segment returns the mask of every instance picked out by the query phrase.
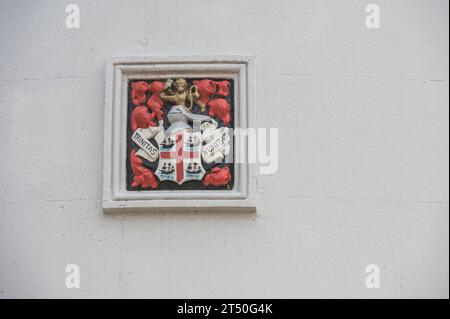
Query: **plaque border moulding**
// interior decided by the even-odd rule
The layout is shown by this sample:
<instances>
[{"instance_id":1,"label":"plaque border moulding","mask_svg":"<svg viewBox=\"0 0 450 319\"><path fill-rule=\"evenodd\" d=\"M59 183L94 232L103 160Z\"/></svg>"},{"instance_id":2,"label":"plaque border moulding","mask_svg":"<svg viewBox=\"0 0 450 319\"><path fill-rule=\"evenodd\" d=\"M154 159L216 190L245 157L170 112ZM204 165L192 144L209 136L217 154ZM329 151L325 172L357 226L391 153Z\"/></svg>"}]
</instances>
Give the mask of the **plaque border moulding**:
<instances>
[{"instance_id":1,"label":"plaque border moulding","mask_svg":"<svg viewBox=\"0 0 450 319\"><path fill-rule=\"evenodd\" d=\"M150 79L180 77L201 77L229 78L234 80L234 105L235 109L234 128L256 128L255 117L254 93L255 87L255 70L253 56L221 56L209 57L198 56L178 57L124 57L108 59L106 68L104 135L103 192L102 206L104 212L143 211L246 211L256 211L255 197L256 187L256 164L243 163L235 165L235 175L234 186L232 190L184 190L130 191L126 189L126 159L127 111L128 79ZM241 139L234 139L234 156L241 158L243 154L238 154L239 150L248 151L248 145L239 145Z\"/></svg>"}]
</instances>

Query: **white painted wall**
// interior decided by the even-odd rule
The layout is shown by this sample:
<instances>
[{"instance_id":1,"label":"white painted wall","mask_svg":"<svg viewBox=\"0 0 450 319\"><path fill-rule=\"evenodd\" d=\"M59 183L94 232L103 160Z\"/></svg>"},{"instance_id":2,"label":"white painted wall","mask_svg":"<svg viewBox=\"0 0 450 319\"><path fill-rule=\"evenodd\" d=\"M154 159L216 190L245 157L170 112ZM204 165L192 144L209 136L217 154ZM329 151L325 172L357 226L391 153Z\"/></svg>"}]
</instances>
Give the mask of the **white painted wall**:
<instances>
[{"instance_id":1,"label":"white painted wall","mask_svg":"<svg viewBox=\"0 0 450 319\"><path fill-rule=\"evenodd\" d=\"M449 297L448 115L448 0L373 0L381 7L381 29L367 30L365 23L367 0L289 1L192 1L100 1L72 0L81 8L81 29L65 29L65 7L70 1L0 1L0 297L175 297ZM259 176L259 214L193 214L173 213L106 215L101 212L102 150L105 58L118 55L252 54L256 56L258 124L262 127L278 127L280 136L280 168L274 176ZM81 267L81 289L65 289L65 265L74 263ZM372 262L381 267L381 289L365 288L365 267Z\"/></svg>"}]
</instances>

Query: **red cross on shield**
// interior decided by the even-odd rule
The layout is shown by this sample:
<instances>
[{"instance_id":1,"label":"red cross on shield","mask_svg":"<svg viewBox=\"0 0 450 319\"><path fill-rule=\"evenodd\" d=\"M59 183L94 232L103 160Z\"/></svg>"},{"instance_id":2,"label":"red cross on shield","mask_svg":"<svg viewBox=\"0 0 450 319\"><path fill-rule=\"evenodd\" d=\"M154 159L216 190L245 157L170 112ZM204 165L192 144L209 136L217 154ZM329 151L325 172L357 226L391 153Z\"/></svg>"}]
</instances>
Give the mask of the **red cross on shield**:
<instances>
[{"instance_id":1,"label":"red cross on shield","mask_svg":"<svg viewBox=\"0 0 450 319\"><path fill-rule=\"evenodd\" d=\"M167 180L176 182L180 185L189 180L201 180L205 173L205 171L201 163L201 137L200 133L181 132L168 136L159 144L160 156L156 174L161 181Z\"/></svg>"}]
</instances>

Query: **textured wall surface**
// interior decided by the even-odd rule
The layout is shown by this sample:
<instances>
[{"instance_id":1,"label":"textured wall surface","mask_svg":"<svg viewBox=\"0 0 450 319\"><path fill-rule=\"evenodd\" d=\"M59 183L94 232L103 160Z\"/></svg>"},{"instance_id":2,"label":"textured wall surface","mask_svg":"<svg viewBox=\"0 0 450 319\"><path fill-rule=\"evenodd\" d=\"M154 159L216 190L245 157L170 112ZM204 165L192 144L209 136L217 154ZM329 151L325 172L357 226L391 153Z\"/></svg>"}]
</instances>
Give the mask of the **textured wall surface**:
<instances>
[{"instance_id":1,"label":"textured wall surface","mask_svg":"<svg viewBox=\"0 0 450 319\"><path fill-rule=\"evenodd\" d=\"M375 1L381 8L381 29L367 29L365 7L370 2L358 0L300 1L143 1L72 1L81 7L81 29L65 28L65 1L0 1L0 298L13 297L334 297L449 297L449 292L448 115L448 0ZM102 150L105 58L112 56L152 55L253 54L256 58L258 127L279 127L279 169L275 174L258 177L259 210L257 214L173 213L103 215L101 208ZM365 285L365 265L377 263L381 270L381 288L368 290ZM65 288L66 264L79 264L81 271L81 288Z\"/></svg>"}]
</instances>

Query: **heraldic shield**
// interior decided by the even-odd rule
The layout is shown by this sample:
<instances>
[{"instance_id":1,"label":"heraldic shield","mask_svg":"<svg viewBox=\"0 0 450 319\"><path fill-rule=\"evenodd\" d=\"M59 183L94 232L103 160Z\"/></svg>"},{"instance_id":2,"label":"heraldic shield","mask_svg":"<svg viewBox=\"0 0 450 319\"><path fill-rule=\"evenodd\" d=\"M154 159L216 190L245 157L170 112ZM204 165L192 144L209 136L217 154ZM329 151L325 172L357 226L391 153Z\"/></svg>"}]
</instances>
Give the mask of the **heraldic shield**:
<instances>
[{"instance_id":1,"label":"heraldic shield","mask_svg":"<svg viewBox=\"0 0 450 319\"><path fill-rule=\"evenodd\" d=\"M158 166L155 173L161 181L167 180L175 182L180 185L187 181L194 180L202 180L206 172L202 166L201 157L201 133L194 133L183 131L176 134L172 134L166 137L159 145L160 156Z\"/></svg>"},{"instance_id":2,"label":"heraldic shield","mask_svg":"<svg viewBox=\"0 0 450 319\"><path fill-rule=\"evenodd\" d=\"M127 173L127 188L138 191L146 189L169 190L205 190L232 189L233 183L234 164L226 160L231 148L231 140L229 136L229 129L233 128L232 114L232 80L210 79L197 80L193 79L176 78L163 81L155 80L134 80L130 83L129 100L128 153L129 169Z\"/></svg>"}]
</instances>

